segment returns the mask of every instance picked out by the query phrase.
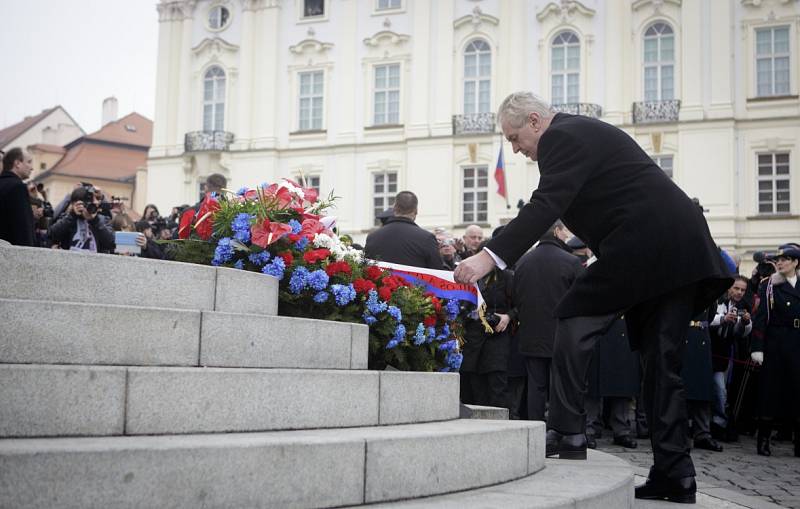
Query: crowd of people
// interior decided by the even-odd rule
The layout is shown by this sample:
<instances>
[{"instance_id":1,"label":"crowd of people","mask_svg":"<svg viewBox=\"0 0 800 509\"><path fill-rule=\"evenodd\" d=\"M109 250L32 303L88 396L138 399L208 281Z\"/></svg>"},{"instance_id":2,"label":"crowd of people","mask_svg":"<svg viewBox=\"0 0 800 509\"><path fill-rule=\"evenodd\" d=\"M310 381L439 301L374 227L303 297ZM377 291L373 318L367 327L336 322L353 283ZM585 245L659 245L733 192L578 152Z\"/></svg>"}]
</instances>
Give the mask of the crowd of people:
<instances>
[{"instance_id":1,"label":"crowd of people","mask_svg":"<svg viewBox=\"0 0 800 509\"><path fill-rule=\"evenodd\" d=\"M694 447L721 452L721 442L736 441L740 432L757 434L757 454L771 455L771 439L794 440L795 455L800 457L800 288L796 287L800 245L787 243L772 253L756 253L757 266L749 276L737 275L731 287L711 306L686 324L682 376ZM483 321L476 310L465 317L461 390L463 403L507 408L512 419L546 420L552 388L551 368L557 324L555 309L578 276L596 260L589 248L560 221L556 221L533 247L511 267L496 269L478 283L487 306ZM134 233L135 253L145 258L170 259L169 245L155 241L175 239L178 220L188 204L173 208L166 217L153 205L147 205L140 219L93 184L82 182L53 206L41 184L27 183L32 169L30 155L17 147L2 156L3 170L0 176L0 238L16 245L130 255L131 249L117 249L118 232ZM615 444L635 449L638 438L648 437L649 429L642 403L642 368L639 356L631 351L624 313L607 327L594 352L583 397L586 417L585 431L589 447L608 429ZM419 199L410 191L398 193L393 208L380 215L382 226L368 235L364 248L366 257L404 265L450 270L481 251L488 241L483 226L469 224L460 238L443 227L430 232L415 224ZM224 176L216 174L208 177L205 189L211 193L227 187ZM739 274L739 261L722 252L732 273ZM502 231L502 226L492 231L492 238Z\"/></svg>"}]
</instances>

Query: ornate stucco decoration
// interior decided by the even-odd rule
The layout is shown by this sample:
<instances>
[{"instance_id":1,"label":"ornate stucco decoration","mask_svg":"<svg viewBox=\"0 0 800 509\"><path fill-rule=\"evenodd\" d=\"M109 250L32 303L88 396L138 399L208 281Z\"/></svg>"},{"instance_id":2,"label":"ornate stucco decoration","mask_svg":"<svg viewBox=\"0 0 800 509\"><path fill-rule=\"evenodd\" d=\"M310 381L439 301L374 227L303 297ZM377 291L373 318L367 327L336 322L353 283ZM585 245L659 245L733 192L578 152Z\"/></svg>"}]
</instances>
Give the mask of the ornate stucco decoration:
<instances>
[{"instance_id":1,"label":"ornate stucco decoration","mask_svg":"<svg viewBox=\"0 0 800 509\"><path fill-rule=\"evenodd\" d=\"M212 38L207 38L202 41L196 46L192 48L192 52L195 56L200 57L207 56L207 58L217 60L222 55L226 53L234 54L239 51L239 46L227 42L221 38L217 37Z\"/></svg>"},{"instance_id":2,"label":"ornate stucco decoration","mask_svg":"<svg viewBox=\"0 0 800 509\"><path fill-rule=\"evenodd\" d=\"M472 24L473 30L477 31L483 23L485 23L496 26L499 24L499 19L493 16L483 13L479 6L476 5L472 10L472 14L461 17L454 21L454 28L457 29L468 24Z\"/></svg>"},{"instance_id":3,"label":"ornate stucco decoration","mask_svg":"<svg viewBox=\"0 0 800 509\"><path fill-rule=\"evenodd\" d=\"M363 39L364 44L369 47L378 47L384 45L386 46L401 45L405 43L410 39L410 35L399 34L389 30L383 30L368 38Z\"/></svg>"},{"instance_id":4,"label":"ornate stucco decoration","mask_svg":"<svg viewBox=\"0 0 800 509\"><path fill-rule=\"evenodd\" d=\"M193 17L195 8L198 0L162 0L162 2L156 5L159 16L159 21L181 21L185 19Z\"/></svg>"},{"instance_id":5,"label":"ornate stucco decoration","mask_svg":"<svg viewBox=\"0 0 800 509\"><path fill-rule=\"evenodd\" d=\"M281 0L241 0L242 8L243 11L257 11L262 10L268 8L281 8Z\"/></svg>"},{"instance_id":6,"label":"ornate stucco decoration","mask_svg":"<svg viewBox=\"0 0 800 509\"><path fill-rule=\"evenodd\" d=\"M665 4L672 4L678 7L681 7L682 0L635 0L631 5L633 11L636 11L649 5L653 9L654 13L661 13L662 9Z\"/></svg>"},{"instance_id":7,"label":"ornate stucco decoration","mask_svg":"<svg viewBox=\"0 0 800 509\"><path fill-rule=\"evenodd\" d=\"M596 11L586 7L580 2L576 0L561 0L558 2L552 2L546 5L537 15L537 20L541 22L552 16L553 17L560 18L562 22L566 22L579 14L586 17L593 17Z\"/></svg>"},{"instance_id":8,"label":"ornate stucco decoration","mask_svg":"<svg viewBox=\"0 0 800 509\"><path fill-rule=\"evenodd\" d=\"M302 55L306 53L313 54L321 54L333 48L333 43L328 43L322 42L312 37L302 41L295 45L289 47L290 52L296 55Z\"/></svg>"}]
</instances>

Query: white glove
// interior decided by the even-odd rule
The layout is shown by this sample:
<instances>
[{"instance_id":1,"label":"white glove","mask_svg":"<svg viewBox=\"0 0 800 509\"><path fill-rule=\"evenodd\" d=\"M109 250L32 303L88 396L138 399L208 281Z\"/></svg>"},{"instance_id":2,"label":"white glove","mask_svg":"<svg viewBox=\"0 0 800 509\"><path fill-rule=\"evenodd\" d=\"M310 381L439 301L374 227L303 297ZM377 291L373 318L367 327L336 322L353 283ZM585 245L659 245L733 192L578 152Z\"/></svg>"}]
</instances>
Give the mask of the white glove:
<instances>
[{"instance_id":1,"label":"white glove","mask_svg":"<svg viewBox=\"0 0 800 509\"><path fill-rule=\"evenodd\" d=\"M756 351L751 353L751 360L758 365L762 365L763 363L764 357L764 353L760 351Z\"/></svg>"}]
</instances>

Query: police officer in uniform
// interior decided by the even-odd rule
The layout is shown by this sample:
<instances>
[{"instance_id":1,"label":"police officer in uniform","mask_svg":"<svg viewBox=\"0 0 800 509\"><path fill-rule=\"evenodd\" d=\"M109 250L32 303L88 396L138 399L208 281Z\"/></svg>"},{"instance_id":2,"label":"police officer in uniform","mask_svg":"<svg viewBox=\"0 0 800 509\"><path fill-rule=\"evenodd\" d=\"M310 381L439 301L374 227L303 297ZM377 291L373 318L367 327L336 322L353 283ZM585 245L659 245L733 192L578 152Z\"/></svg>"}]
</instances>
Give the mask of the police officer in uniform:
<instances>
[{"instance_id":1,"label":"police officer in uniform","mask_svg":"<svg viewBox=\"0 0 800 509\"><path fill-rule=\"evenodd\" d=\"M759 286L759 302L754 321L751 359L757 364L762 364L758 405L759 423L757 441L757 451L759 455L770 456L770 437L775 419L784 419L794 425L794 455L800 458L800 288L798 284L798 265L800 261L800 249L792 246L783 246L773 258L777 271Z\"/></svg>"}]
</instances>

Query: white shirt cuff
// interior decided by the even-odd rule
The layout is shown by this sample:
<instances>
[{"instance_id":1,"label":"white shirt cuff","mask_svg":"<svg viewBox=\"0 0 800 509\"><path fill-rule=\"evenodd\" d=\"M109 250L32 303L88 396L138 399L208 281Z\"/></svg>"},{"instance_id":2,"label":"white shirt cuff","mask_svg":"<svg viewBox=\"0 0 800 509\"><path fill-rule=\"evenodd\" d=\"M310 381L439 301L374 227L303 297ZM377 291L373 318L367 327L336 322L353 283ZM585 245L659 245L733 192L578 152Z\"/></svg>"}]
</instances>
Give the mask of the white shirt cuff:
<instances>
[{"instance_id":1,"label":"white shirt cuff","mask_svg":"<svg viewBox=\"0 0 800 509\"><path fill-rule=\"evenodd\" d=\"M489 254L494 261L496 265L500 270L504 270L507 268L507 264L495 254L490 250L486 248L482 249Z\"/></svg>"}]
</instances>

